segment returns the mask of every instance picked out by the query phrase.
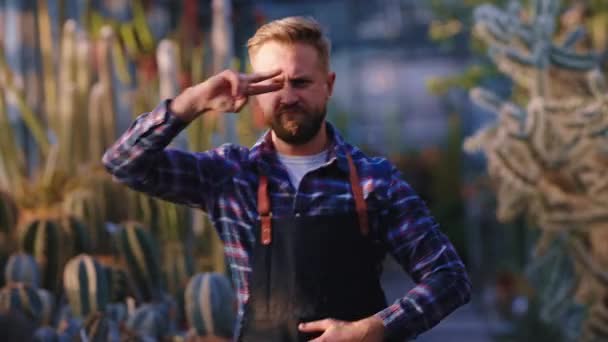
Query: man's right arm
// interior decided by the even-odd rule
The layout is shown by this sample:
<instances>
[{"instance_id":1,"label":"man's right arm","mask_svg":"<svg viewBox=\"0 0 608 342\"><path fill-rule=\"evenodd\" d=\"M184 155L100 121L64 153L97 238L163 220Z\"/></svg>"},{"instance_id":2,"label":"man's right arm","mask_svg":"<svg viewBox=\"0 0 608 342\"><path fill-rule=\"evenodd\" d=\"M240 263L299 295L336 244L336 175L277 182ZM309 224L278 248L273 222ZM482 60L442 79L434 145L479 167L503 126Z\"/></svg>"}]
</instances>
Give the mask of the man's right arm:
<instances>
[{"instance_id":1,"label":"man's right arm","mask_svg":"<svg viewBox=\"0 0 608 342\"><path fill-rule=\"evenodd\" d=\"M239 163L234 161L241 158L241 149L221 148L199 153L192 153L166 148L175 136L187 126L189 122L206 112L238 112L246 103L249 96L278 90L282 87L277 84L264 85L259 83L279 75L279 70L263 73L245 75L229 70L225 70L203 82L186 89L173 100L165 101L151 112L140 115L126 132L104 154L103 163L109 172L119 181L136 190L174 202L207 209L213 201L214 190L238 171Z\"/></svg>"},{"instance_id":2,"label":"man's right arm","mask_svg":"<svg viewBox=\"0 0 608 342\"><path fill-rule=\"evenodd\" d=\"M200 153L191 153L174 149L166 148L174 138L178 134L187 126L186 122L170 111L171 100L163 102L152 111L139 116L125 133L105 152L102 160L105 167L115 177L113 178L135 190L170 201L196 207L206 208L211 199L212 187L221 184L230 174L231 168L227 165L236 165L225 161L227 156L219 150L212 150Z\"/></svg>"}]
</instances>

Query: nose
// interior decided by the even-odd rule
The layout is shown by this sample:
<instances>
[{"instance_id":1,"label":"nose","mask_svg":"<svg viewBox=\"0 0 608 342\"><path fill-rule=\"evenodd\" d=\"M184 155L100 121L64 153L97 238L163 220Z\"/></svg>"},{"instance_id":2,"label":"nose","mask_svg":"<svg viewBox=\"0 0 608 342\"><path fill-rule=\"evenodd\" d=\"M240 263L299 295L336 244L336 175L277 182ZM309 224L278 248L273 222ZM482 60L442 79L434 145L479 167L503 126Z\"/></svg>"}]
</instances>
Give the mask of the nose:
<instances>
[{"instance_id":1,"label":"nose","mask_svg":"<svg viewBox=\"0 0 608 342\"><path fill-rule=\"evenodd\" d=\"M280 91L280 100L282 105L291 105L295 104L298 100L298 98L296 92L293 88L289 83L290 82L286 82L286 83Z\"/></svg>"}]
</instances>

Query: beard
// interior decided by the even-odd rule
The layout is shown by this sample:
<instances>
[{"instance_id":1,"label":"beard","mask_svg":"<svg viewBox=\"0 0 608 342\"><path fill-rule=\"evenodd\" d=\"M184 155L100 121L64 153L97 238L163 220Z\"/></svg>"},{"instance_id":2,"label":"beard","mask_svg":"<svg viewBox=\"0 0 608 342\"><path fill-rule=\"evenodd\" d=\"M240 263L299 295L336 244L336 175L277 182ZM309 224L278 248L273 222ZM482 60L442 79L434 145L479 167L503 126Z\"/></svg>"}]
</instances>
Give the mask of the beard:
<instances>
[{"instance_id":1,"label":"beard","mask_svg":"<svg viewBox=\"0 0 608 342\"><path fill-rule=\"evenodd\" d=\"M295 105L285 106L279 107L275 114L268 119L267 123L274 132L278 138L289 144L296 145L302 145L308 142L317 135L322 126L326 116L326 108L325 106L309 110L297 104Z\"/></svg>"}]
</instances>

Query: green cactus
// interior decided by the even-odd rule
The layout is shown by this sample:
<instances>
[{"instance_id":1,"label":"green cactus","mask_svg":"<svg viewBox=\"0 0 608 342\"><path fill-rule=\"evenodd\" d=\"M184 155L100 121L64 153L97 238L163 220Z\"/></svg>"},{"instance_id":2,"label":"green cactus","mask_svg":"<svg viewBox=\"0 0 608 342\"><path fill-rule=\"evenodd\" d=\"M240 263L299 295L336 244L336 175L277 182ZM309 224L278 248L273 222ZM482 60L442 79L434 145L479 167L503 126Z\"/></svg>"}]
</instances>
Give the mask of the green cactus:
<instances>
[{"instance_id":1,"label":"green cactus","mask_svg":"<svg viewBox=\"0 0 608 342\"><path fill-rule=\"evenodd\" d=\"M89 240L86 228L79 220L69 216L56 219L36 219L26 224L24 229L22 230L21 245L22 250L33 255L39 265L42 277L41 286L54 292L59 288L61 276L61 270L69 258L89 250Z\"/></svg>"},{"instance_id":2,"label":"green cactus","mask_svg":"<svg viewBox=\"0 0 608 342\"><path fill-rule=\"evenodd\" d=\"M160 264L158 258L160 254L157 243L154 238L147 230L137 223L128 221L118 234L118 242L120 247L120 251L125 261L129 275L132 279L141 300L147 301L160 300L162 291L162 280Z\"/></svg>"},{"instance_id":3,"label":"green cactus","mask_svg":"<svg viewBox=\"0 0 608 342\"><path fill-rule=\"evenodd\" d=\"M165 244L163 252L165 257L163 259L163 269L167 291L177 297L183 293L188 281L194 273L193 258L182 242L177 242L169 242Z\"/></svg>"},{"instance_id":4,"label":"green cactus","mask_svg":"<svg viewBox=\"0 0 608 342\"><path fill-rule=\"evenodd\" d=\"M159 341L166 337L169 333L169 326L167 318L164 315L159 305L151 304L144 304L136 309L128 319L126 323L127 328L142 338L150 338Z\"/></svg>"},{"instance_id":5,"label":"green cactus","mask_svg":"<svg viewBox=\"0 0 608 342\"><path fill-rule=\"evenodd\" d=\"M60 248L60 244L62 241L62 234L61 229L58 224L54 221L46 219L40 219L32 221L26 225L21 238L21 246L22 250L34 256L40 268L41 274L41 287L54 291L58 289L60 272L64 262Z\"/></svg>"},{"instance_id":6,"label":"green cactus","mask_svg":"<svg viewBox=\"0 0 608 342\"><path fill-rule=\"evenodd\" d=\"M68 237L68 241L64 240L64 242L69 242L70 244L68 258L82 253L86 253L90 252L91 248L91 243L89 235L87 228L84 223L80 220L72 216L68 216L61 219L61 226L63 230L64 235Z\"/></svg>"},{"instance_id":7,"label":"green cactus","mask_svg":"<svg viewBox=\"0 0 608 342\"><path fill-rule=\"evenodd\" d=\"M473 101L496 114L498 119L495 125L484 128L465 141L465 151L483 151L488 161L488 172L495 185L498 200L497 217L504 222L525 215L531 225L541 230L529 274L539 291L540 316L545 322L553 324L572 341L578 336L583 341L606 340L608 334L596 328L607 323L608 274L602 269L608 262L605 245L608 240L608 190L605 174L608 119L606 105L607 91L597 55L593 52L583 52L575 47L585 31L581 28L570 29L560 44L554 39L559 0L537 0L532 2L532 14L525 23L519 11L504 11L486 4L475 11L475 33L488 44L490 57L501 72L511 78L523 95L519 105L483 89L473 89L470 94ZM588 305L587 315L582 319L580 305Z\"/></svg>"},{"instance_id":8,"label":"green cactus","mask_svg":"<svg viewBox=\"0 0 608 342\"><path fill-rule=\"evenodd\" d=\"M118 323L124 322L127 318L128 316L128 312L127 307L125 303L117 302L111 302L106 305L106 309L105 310L107 317Z\"/></svg>"},{"instance_id":9,"label":"green cactus","mask_svg":"<svg viewBox=\"0 0 608 342\"><path fill-rule=\"evenodd\" d=\"M44 289L37 289L38 294L41 300L42 305L41 314L41 325L51 325L53 320L53 316L55 304L55 300L52 293Z\"/></svg>"},{"instance_id":10,"label":"green cactus","mask_svg":"<svg viewBox=\"0 0 608 342\"><path fill-rule=\"evenodd\" d=\"M43 304L36 289L28 284L20 283L11 283L0 289L0 313L7 313L14 310L20 311L36 324L39 324L42 320L42 314Z\"/></svg>"},{"instance_id":11,"label":"green cactus","mask_svg":"<svg viewBox=\"0 0 608 342\"><path fill-rule=\"evenodd\" d=\"M37 342L54 342L59 341L59 337L56 331L56 330L51 327L47 326L43 326L39 328L34 332L34 338L33 340Z\"/></svg>"},{"instance_id":12,"label":"green cactus","mask_svg":"<svg viewBox=\"0 0 608 342\"><path fill-rule=\"evenodd\" d=\"M128 293L128 287L127 276L125 272L121 269L117 267L103 265L104 269L106 273L106 278L108 282L110 297L110 302L119 302L124 301Z\"/></svg>"},{"instance_id":13,"label":"green cactus","mask_svg":"<svg viewBox=\"0 0 608 342\"><path fill-rule=\"evenodd\" d=\"M104 311L110 295L105 271L101 265L89 255L82 254L73 258L66 264L63 276L63 283L65 292L69 302L72 314L76 317L85 318L94 313Z\"/></svg>"},{"instance_id":14,"label":"green cactus","mask_svg":"<svg viewBox=\"0 0 608 342\"><path fill-rule=\"evenodd\" d=\"M4 276L6 283L15 283L19 282L26 283L36 288L40 287L40 272L38 264L32 255L20 252L22 253L15 253L11 255L5 267Z\"/></svg>"},{"instance_id":15,"label":"green cactus","mask_svg":"<svg viewBox=\"0 0 608 342\"><path fill-rule=\"evenodd\" d=\"M236 309L234 292L229 281L225 276L218 273L198 273L189 282L185 292L186 312L186 316L190 327L194 329L198 336L218 336L231 339L232 335L234 322L236 315Z\"/></svg>"},{"instance_id":16,"label":"green cactus","mask_svg":"<svg viewBox=\"0 0 608 342\"><path fill-rule=\"evenodd\" d=\"M0 190L0 232L6 236L12 232L17 223L18 215L18 208L12 197L8 194Z\"/></svg>"},{"instance_id":17,"label":"green cactus","mask_svg":"<svg viewBox=\"0 0 608 342\"><path fill-rule=\"evenodd\" d=\"M85 336L87 337L82 340L94 342L119 341L120 339L120 332L118 324L101 312L97 312L90 315L83 323L83 327Z\"/></svg>"}]
</instances>

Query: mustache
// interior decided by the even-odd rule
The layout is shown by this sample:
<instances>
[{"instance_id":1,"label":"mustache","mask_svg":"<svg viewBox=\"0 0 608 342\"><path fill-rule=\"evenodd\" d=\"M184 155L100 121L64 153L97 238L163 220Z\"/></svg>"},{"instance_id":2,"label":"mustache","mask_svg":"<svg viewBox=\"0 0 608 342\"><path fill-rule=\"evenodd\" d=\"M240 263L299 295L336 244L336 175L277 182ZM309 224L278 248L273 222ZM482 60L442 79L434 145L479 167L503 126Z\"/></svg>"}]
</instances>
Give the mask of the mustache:
<instances>
[{"instance_id":1,"label":"mustache","mask_svg":"<svg viewBox=\"0 0 608 342\"><path fill-rule=\"evenodd\" d=\"M294 112L298 113L302 113L306 112L305 108L297 104L294 105L282 106L277 109L277 114L282 115L280 114L290 113L294 113Z\"/></svg>"}]
</instances>

